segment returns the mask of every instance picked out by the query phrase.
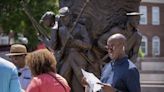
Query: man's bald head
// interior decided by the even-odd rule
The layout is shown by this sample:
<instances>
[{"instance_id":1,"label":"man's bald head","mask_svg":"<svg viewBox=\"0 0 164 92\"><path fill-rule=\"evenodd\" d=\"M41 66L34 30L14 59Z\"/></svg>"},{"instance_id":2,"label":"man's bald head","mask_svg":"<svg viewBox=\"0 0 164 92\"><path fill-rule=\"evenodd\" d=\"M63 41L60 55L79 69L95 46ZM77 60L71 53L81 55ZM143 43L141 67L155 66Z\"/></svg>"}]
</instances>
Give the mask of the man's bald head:
<instances>
[{"instance_id":1,"label":"man's bald head","mask_svg":"<svg viewBox=\"0 0 164 92\"><path fill-rule=\"evenodd\" d=\"M109 42L115 42L121 45L121 44L125 46L126 42L126 37L123 35L119 33L115 34L109 37L107 41L107 45Z\"/></svg>"},{"instance_id":2,"label":"man's bald head","mask_svg":"<svg viewBox=\"0 0 164 92\"><path fill-rule=\"evenodd\" d=\"M111 59L115 59L115 60L120 58L125 55L125 51L126 41L126 37L123 35L118 33L116 34L115 34L109 37L107 41L107 50L109 55Z\"/></svg>"}]
</instances>

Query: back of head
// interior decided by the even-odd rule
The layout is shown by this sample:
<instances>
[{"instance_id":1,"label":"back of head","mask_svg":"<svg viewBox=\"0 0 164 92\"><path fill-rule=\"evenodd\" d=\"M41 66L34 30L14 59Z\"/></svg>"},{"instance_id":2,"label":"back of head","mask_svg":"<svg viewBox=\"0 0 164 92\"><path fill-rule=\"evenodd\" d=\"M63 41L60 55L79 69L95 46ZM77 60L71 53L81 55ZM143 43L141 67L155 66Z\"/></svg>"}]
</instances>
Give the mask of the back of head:
<instances>
[{"instance_id":1,"label":"back of head","mask_svg":"<svg viewBox=\"0 0 164 92\"><path fill-rule=\"evenodd\" d=\"M55 58L53 54L54 53L52 53L46 49L42 49L38 50L28 54L26 58L26 62L29 67L30 68L33 75L35 76L45 73L51 72L55 72L56 70L55 71L56 67L56 63L57 63Z\"/></svg>"}]
</instances>

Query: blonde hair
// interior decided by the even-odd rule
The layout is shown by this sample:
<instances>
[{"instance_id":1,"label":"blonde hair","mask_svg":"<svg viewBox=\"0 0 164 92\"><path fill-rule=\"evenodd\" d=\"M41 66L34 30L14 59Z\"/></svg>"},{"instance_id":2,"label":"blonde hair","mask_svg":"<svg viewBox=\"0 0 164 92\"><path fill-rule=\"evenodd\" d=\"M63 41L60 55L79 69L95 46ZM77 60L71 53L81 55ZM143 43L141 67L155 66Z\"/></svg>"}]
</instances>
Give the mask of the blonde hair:
<instances>
[{"instance_id":1,"label":"blonde hair","mask_svg":"<svg viewBox=\"0 0 164 92\"><path fill-rule=\"evenodd\" d=\"M46 49L42 49L29 53L26 57L26 63L29 67L33 75L34 76L35 76L45 73L52 72L56 72L56 65L57 63L55 58L53 54L54 53L52 53Z\"/></svg>"}]
</instances>

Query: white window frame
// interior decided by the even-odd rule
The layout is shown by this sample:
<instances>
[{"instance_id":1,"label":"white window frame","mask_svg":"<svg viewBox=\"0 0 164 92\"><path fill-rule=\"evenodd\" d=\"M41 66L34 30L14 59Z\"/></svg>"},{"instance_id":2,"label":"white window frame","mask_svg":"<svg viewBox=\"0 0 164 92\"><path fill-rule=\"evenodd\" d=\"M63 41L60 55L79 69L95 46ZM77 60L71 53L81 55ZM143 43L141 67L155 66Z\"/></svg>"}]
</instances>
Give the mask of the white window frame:
<instances>
[{"instance_id":1,"label":"white window frame","mask_svg":"<svg viewBox=\"0 0 164 92\"><path fill-rule=\"evenodd\" d=\"M160 25L160 8L157 6L153 6L152 9L152 25Z\"/></svg>"},{"instance_id":2,"label":"white window frame","mask_svg":"<svg viewBox=\"0 0 164 92\"><path fill-rule=\"evenodd\" d=\"M146 36L142 36L142 40L140 41L145 43L145 47L143 48L145 48L145 52L143 52L145 57L147 54L148 56L148 40ZM140 46L141 51L142 49L141 48L143 47Z\"/></svg>"},{"instance_id":3,"label":"white window frame","mask_svg":"<svg viewBox=\"0 0 164 92\"><path fill-rule=\"evenodd\" d=\"M152 39L152 55L155 56L156 56L160 55L160 38L158 36L154 36ZM157 48L157 53L154 52L154 49ZM156 46L156 43L158 43L158 47L154 47Z\"/></svg>"},{"instance_id":4,"label":"white window frame","mask_svg":"<svg viewBox=\"0 0 164 92\"><path fill-rule=\"evenodd\" d=\"M0 36L0 44L3 45L8 45L9 43L9 37L7 36Z\"/></svg>"},{"instance_id":5,"label":"white window frame","mask_svg":"<svg viewBox=\"0 0 164 92\"><path fill-rule=\"evenodd\" d=\"M148 24L147 21L148 23L147 18L147 6L140 6L139 8L139 12L142 14L144 14L140 16L140 24L144 25Z\"/></svg>"}]
</instances>

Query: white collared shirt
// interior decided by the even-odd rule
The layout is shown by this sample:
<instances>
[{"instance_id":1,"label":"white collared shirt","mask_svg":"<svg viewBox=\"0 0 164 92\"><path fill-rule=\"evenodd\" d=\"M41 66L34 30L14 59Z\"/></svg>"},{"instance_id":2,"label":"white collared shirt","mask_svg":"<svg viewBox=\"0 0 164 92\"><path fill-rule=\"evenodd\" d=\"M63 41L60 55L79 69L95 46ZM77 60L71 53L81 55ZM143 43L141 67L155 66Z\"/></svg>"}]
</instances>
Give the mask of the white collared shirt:
<instances>
[{"instance_id":1,"label":"white collared shirt","mask_svg":"<svg viewBox=\"0 0 164 92\"><path fill-rule=\"evenodd\" d=\"M19 78L21 85L22 89L24 89L25 90L30 82L32 78L30 69L26 66L25 67L18 70L19 73L20 71L21 75L20 74Z\"/></svg>"}]
</instances>

